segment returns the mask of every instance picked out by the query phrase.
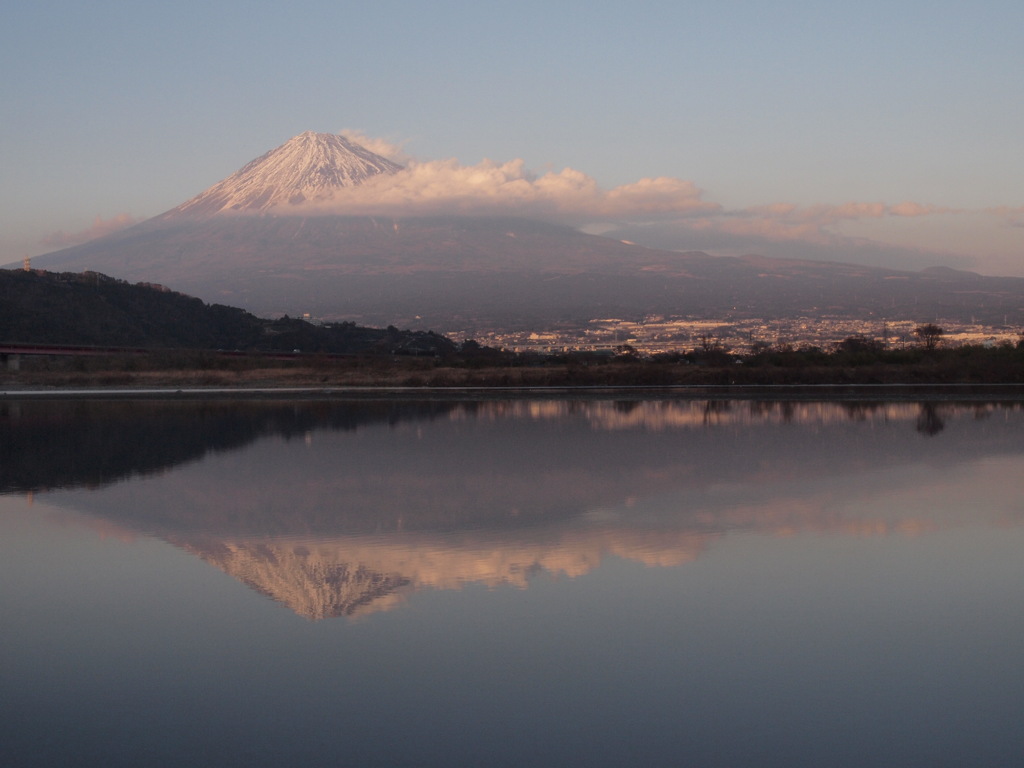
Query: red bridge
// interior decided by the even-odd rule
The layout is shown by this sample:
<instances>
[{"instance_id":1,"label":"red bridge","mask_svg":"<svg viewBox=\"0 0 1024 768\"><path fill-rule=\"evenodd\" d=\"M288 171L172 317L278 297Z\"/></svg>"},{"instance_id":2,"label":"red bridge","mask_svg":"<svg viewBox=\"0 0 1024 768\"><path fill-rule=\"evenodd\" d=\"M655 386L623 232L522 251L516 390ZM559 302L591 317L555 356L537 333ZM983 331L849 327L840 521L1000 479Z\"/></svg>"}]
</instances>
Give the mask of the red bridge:
<instances>
[{"instance_id":1,"label":"red bridge","mask_svg":"<svg viewBox=\"0 0 1024 768\"><path fill-rule=\"evenodd\" d=\"M20 358L27 355L38 356L89 356L123 354L142 354L152 350L139 348L61 345L54 345L27 343L0 343L0 360L8 370L17 370L20 366Z\"/></svg>"}]
</instances>

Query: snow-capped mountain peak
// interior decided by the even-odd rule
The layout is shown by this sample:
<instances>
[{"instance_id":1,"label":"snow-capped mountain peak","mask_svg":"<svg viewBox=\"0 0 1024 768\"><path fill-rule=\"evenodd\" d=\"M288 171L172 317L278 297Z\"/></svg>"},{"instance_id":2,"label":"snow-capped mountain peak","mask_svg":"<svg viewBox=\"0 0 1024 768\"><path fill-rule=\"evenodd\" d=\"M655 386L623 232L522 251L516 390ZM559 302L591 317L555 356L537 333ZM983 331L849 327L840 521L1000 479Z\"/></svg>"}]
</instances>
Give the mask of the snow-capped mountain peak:
<instances>
[{"instance_id":1,"label":"snow-capped mountain peak","mask_svg":"<svg viewBox=\"0 0 1024 768\"><path fill-rule=\"evenodd\" d=\"M358 186L368 179L381 174L392 174L402 170L401 166L339 135L306 131L244 166L240 170L169 212L169 214L207 215L232 212L249 213L267 212L273 209L283 211L306 202L329 198L339 188Z\"/></svg>"}]
</instances>

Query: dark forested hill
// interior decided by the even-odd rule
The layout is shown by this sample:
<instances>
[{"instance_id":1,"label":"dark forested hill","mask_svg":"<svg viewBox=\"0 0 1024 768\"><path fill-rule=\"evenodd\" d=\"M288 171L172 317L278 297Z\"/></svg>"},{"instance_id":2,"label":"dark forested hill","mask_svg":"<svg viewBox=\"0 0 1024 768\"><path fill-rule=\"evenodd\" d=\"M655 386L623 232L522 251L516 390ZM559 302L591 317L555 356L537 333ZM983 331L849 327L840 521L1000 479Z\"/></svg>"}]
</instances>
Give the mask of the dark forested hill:
<instances>
[{"instance_id":1,"label":"dark forested hill","mask_svg":"<svg viewBox=\"0 0 1024 768\"><path fill-rule=\"evenodd\" d=\"M366 328L347 323L320 326L289 317L273 320L263 319L237 308L213 304L154 285L130 283L93 272L75 273L53 273L40 271L0 270L0 342L158 348L225 349L248 351L279 351L300 349L304 352L346 353L369 352L401 352L421 354L441 354L454 350L454 345L444 337L429 332Z\"/></svg>"}]
</instances>

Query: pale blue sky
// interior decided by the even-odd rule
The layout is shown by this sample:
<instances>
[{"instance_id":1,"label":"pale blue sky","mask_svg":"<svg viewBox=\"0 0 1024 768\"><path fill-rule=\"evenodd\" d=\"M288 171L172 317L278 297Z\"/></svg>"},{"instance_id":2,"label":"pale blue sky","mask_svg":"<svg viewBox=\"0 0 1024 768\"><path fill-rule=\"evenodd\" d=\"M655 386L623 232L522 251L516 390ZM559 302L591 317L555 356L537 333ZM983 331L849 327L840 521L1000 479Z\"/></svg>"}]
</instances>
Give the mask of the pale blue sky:
<instances>
[{"instance_id":1,"label":"pale blue sky","mask_svg":"<svg viewBox=\"0 0 1024 768\"><path fill-rule=\"evenodd\" d=\"M159 4L114 1L14 0L0 17L0 262L53 249L40 242L57 231L74 233L117 216L148 217L169 209L301 131L355 130L399 142L419 160L455 158L464 164L520 158L535 172L576 168L608 188L659 175L692 181L723 215L695 229L691 222L644 224L665 246L834 258L867 258L894 265L940 263L1024 275L1024 44L1024 5L1013 2L864 2L842 6L817 2L462 2L253 2L206 0ZM852 202L885 204L870 215L834 215L833 207ZM919 257L886 244L926 249Z\"/></svg>"}]
</instances>

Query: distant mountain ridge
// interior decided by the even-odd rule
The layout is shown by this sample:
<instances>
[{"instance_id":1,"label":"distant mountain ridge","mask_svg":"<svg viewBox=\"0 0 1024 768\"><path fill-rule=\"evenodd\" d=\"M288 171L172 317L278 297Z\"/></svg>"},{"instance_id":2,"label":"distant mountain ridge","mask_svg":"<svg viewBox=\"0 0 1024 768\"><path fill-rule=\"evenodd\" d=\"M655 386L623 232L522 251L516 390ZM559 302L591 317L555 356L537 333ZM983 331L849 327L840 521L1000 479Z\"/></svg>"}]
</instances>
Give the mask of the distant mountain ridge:
<instances>
[{"instance_id":1,"label":"distant mountain ridge","mask_svg":"<svg viewBox=\"0 0 1024 768\"><path fill-rule=\"evenodd\" d=\"M456 216L376 217L325 213L319 203L382 176L403 173L401 166L339 135L305 132L255 160L201 194L158 217L97 240L33 259L33 266L64 270L93 270L135 282L157 282L209 301L243 307L262 316L306 313L332 320L351 320L369 325L393 323L451 333L578 326L598 317L641 318L652 314L693 317L759 317L829 316L930 321L942 319L995 324L1024 325L1024 278L998 278L941 269L911 272L855 265L749 256L716 258L705 253L655 250L580 232L566 226L520 218Z\"/></svg>"}]
</instances>

